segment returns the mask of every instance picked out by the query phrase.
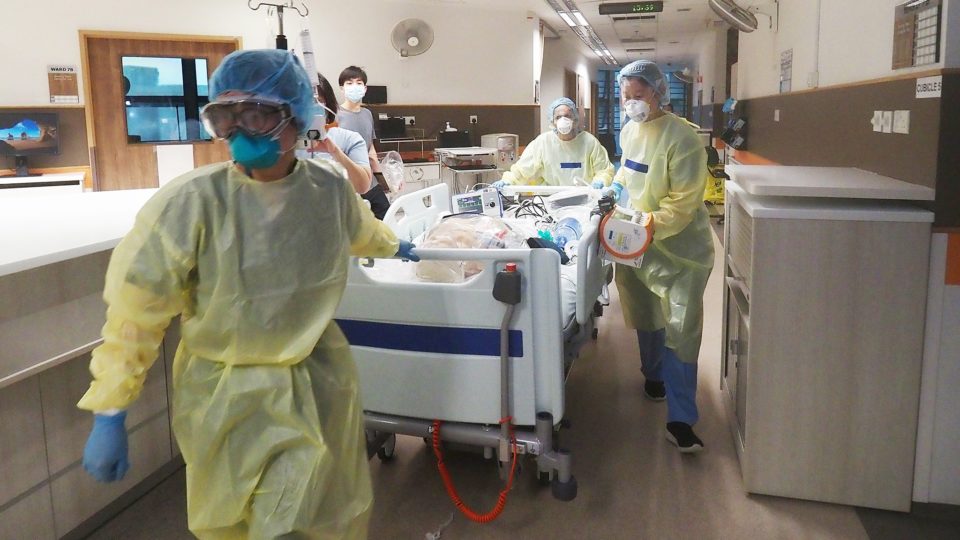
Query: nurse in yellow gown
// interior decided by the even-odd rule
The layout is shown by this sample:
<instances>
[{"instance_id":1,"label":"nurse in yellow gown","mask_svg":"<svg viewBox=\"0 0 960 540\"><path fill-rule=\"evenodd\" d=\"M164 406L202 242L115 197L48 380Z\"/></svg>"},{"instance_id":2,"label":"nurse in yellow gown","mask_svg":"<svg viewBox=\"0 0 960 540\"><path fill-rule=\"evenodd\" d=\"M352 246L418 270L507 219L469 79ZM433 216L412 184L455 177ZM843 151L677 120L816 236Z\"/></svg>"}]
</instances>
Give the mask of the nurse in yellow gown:
<instances>
[{"instance_id":1,"label":"nurse in yellow gown","mask_svg":"<svg viewBox=\"0 0 960 540\"><path fill-rule=\"evenodd\" d=\"M372 499L356 373L346 339L332 319L345 287L349 255L416 257L411 244L399 241L370 211L345 178L328 165L294 158L297 134L304 132L315 112L310 79L293 55L283 50L238 51L226 57L210 79L211 103L200 113L209 132L228 142L234 161L201 167L164 185L139 212L134 227L115 249L107 272L104 297L108 305L103 344L93 352L90 368L94 380L77 406L94 412L94 425L84 451L84 468L99 481L119 480L128 469L125 410L138 396L170 318L181 315L182 337L174 363L173 427L186 465L189 528L202 539L263 538L365 538Z\"/></svg>"},{"instance_id":2,"label":"nurse in yellow gown","mask_svg":"<svg viewBox=\"0 0 960 540\"><path fill-rule=\"evenodd\" d=\"M657 402L666 399L668 410L666 437L684 453L701 451L704 445L691 428L699 420L696 402L697 370L703 323L703 295L714 260L713 240L703 199L707 174L705 151L697 134L685 120L660 109L669 99L665 76L654 62L640 60L623 67L620 83L625 109L631 120L621 131L622 165L608 190L618 198L625 187L630 195L630 207L652 216L654 236L639 268L622 265L616 266L616 280L626 323L637 330L646 395Z\"/></svg>"},{"instance_id":3,"label":"nurse in yellow gown","mask_svg":"<svg viewBox=\"0 0 960 540\"><path fill-rule=\"evenodd\" d=\"M595 182L608 185L615 171L607 151L593 135L579 129L580 121L579 112L573 101L567 98L559 98L548 107L547 112L552 129L539 135L525 148L518 161L503 175L503 179L491 185L498 188L509 185L586 186L590 186Z\"/></svg>"}]
</instances>

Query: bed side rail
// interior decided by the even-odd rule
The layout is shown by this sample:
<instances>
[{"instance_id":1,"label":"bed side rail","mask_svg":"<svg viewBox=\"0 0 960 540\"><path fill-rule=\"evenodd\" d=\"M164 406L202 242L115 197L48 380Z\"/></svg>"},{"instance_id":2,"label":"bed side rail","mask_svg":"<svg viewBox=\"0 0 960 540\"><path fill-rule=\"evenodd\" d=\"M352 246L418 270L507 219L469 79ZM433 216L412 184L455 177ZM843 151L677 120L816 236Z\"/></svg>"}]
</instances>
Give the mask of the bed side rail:
<instances>
[{"instance_id":1,"label":"bed side rail","mask_svg":"<svg viewBox=\"0 0 960 540\"><path fill-rule=\"evenodd\" d=\"M397 235L399 239L412 240L424 232L437 221L440 215L451 211L451 201L448 185L441 183L430 187L400 196L390 206L383 220Z\"/></svg>"}]
</instances>

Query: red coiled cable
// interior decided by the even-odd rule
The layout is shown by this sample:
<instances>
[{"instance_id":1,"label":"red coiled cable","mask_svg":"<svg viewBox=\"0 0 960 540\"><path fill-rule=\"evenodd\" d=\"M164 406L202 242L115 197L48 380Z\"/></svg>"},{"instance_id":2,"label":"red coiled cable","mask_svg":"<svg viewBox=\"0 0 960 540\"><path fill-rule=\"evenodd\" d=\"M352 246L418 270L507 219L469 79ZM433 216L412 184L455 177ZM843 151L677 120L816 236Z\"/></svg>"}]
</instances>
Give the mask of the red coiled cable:
<instances>
[{"instance_id":1,"label":"red coiled cable","mask_svg":"<svg viewBox=\"0 0 960 540\"><path fill-rule=\"evenodd\" d=\"M516 464L517 448L510 416L501 420L499 424L508 423L512 448L512 456L509 476L506 484L499 494L497 503L492 510L484 514L478 514L466 506L460 498L458 494L445 464L440 446L440 420L434 420L432 437L434 453L438 461L438 469L447 492L454 505L470 520L480 523L488 523L496 519L505 508L507 496L512 486Z\"/></svg>"}]
</instances>

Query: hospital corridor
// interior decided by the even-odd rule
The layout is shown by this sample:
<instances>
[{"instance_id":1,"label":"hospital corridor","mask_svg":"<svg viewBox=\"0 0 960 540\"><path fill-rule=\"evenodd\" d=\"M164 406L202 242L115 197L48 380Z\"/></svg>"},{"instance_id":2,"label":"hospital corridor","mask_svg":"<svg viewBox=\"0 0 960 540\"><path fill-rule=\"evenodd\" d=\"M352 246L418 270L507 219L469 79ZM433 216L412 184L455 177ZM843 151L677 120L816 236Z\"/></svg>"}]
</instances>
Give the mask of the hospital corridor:
<instances>
[{"instance_id":1,"label":"hospital corridor","mask_svg":"<svg viewBox=\"0 0 960 540\"><path fill-rule=\"evenodd\" d=\"M572 412L570 429L561 431L562 444L575 450L577 475L582 479L577 498L569 504L558 501L525 470L508 499L504 515L490 525L478 526L457 513L444 492L432 453L420 438L399 437L394 461L371 460L375 503L369 538L421 538L454 517L441 537L455 539L546 538L569 539L686 538L955 539L960 525L939 517L910 517L891 512L859 510L850 507L775 497L746 495L742 490L736 452L730 437L719 388L720 307L722 300L718 263L714 268L705 298L704 352L698 394L703 415L699 424L708 450L694 458L674 452L663 436L664 404L645 400L633 334L615 315L620 305L615 291L600 325L598 340L584 349L570 376L568 397ZM175 540L192 538L186 527L183 474L180 470L89 537L96 540L161 538ZM500 486L495 462L483 460L479 453L464 451L450 455L451 471L466 504L479 509L492 506Z\"/></svg>"},{"instance_id":2,"label":"hospital corridor","mask_svg":"<svg viewBox=\"0 0 960 540\"><path fill-rule=\"evenodd\" d=\"M5 40L0 50L0 540L746 539L960 540L960 0L88 0L0 1Z\"/></svg>"}]
</instances>

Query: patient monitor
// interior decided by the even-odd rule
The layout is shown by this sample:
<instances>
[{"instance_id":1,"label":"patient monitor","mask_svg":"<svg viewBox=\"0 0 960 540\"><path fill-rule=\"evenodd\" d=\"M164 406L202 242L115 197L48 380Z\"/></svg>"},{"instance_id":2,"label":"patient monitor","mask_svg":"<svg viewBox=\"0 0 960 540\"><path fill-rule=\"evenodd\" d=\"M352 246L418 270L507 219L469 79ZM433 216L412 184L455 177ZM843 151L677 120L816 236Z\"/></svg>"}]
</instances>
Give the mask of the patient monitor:
<instances>
[{"instance_id":1,"label":"patient monitor","mask_svg":"<svg viewBox=\"0 0 960 540\"><path fill-rule=\"evenodd\" d=\"M462 194L454 195L452 199L454 213L474 213L483 214L491 216L502 217L502 206L499 192L495 189L489 188L481 191L475 191Z\"/></svg>"}]
</instances>

